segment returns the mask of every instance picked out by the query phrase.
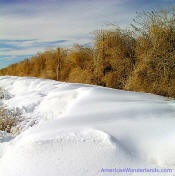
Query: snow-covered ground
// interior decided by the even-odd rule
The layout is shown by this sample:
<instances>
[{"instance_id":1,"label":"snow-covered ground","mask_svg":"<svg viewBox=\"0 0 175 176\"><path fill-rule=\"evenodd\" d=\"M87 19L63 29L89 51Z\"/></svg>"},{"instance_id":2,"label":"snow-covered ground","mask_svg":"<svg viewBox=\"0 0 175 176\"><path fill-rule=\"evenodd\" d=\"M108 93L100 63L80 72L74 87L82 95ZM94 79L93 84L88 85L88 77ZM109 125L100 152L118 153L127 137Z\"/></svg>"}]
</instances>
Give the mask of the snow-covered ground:
<instances>
[{"instance_id":1,"label":"snow-covered ground","mask_svg":"<svg viewBox=\"0 0 175 176\"><path fill-rule=\"evenodd\" d=\"M108 175L113 176L118 174L104 169L145 168L158 168L156 169L166 168L175 169L175 101L164 97L149 94L130 92L80 84L71 84L58 82L51 80L21 77L0 77L0 87L9 93L10 98L2 101L9 109L16 110L23 114L25 120L21 125L25 126L25 130L15 137L11 137L3 132L0 133L0 176L104 176ZM148 172L140 173L135 172L131 173L119 173L119 175L144 175L171 176L175 175L174 171L171 173L152 173Z\"/></svg>"}]
</instances>

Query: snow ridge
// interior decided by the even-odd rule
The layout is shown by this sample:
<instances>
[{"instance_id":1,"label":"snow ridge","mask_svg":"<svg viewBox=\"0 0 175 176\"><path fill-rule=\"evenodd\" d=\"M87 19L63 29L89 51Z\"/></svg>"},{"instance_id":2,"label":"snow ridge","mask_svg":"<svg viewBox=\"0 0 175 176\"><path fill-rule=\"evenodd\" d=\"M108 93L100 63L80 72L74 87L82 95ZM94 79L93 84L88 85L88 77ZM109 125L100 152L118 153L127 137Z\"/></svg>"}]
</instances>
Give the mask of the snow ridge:
<instances>
[{"instance_id":1,"label":"snow ridge","mask_svg":"<svg viewBox=\"0 0 175 176\"><path fill-rule=\"evenodd\" d=\"M7 176L44 176L48 175L57 176L93 176L91 175L102 176L111 175L111 173L105 173L101 172L101 168L162 168L168 168L175 169L175 154L174 150L175 144L175 130L174 126L175 122L175 101L167 98L156 95L132 92L81 84L73 84L41 79L25 77L0 77L0 87L7 90L13 96L9 99L1 101L10 109L18 109L22 112L26 122L20 125L25 126L25 130L14 138L6 141L0 139L0 175ZM153 175L169 175L171 173L151 173ZM133 173L133 175L150 175L150 173ZM131 175L131 173L124 173L122 175Z\"/></svg>"}]
</instances>

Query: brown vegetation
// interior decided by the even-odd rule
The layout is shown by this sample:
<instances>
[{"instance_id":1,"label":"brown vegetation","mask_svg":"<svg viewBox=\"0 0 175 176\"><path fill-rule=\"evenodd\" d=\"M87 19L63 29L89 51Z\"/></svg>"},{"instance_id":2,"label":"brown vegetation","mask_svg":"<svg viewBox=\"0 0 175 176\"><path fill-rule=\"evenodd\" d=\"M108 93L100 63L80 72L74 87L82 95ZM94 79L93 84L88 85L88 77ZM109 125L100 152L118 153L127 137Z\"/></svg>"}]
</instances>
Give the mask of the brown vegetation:
<instances>
[{"instance_id":1,"label":"brown vegetation","mask_svg":"<svg viewBox=\"0 0 175 176\"><path fill-rule=\"evenodd\" d=\"M17 114L7 109L2 106L0 106L0 131L5 131L9 133L13 132L15 128L16 131L14 132L17 132L17 129L16 128L19 123L22 122L22 118Z\"/></svg>"},{"instance_id":2,"label":"brown vegetation","mask_svg":"<svg viewBox=\"0 0 175 176\"><path fill-rule=\"evenodd\" d=\"M1 104L0 105L0 131L5 131L9 133L13 133L15 134L19 132L20 132L20 130L18 126L23 120L23 118L19 112L15 112L14 110L9 110ZM8 92L3 91L0 87L0 100L3 99L8 99L11 97L7 94L6 93Z\"/></svg>"},{"instance_id":3,"label":"brown vegetation","mask_svg":"<svg viewBox=\"0 0 175 176\"><path fill-rule=\"evenodd\" d=\"M125 86L126 89L130 90L148 92L166 96L175 97L175 12L172 8L171 11L165 11L153 12L144 14L144 19L142 18L140 23L136 28L139 35L137 38L135 53L137 59L137 63L133 73L128 80Z\"/></svg>"},{"instance_id":4,"label":"brown vegetation","mask_svg":"<svg viewBox=\"0 0 175 176\"><path fill-rule=\"evenodd\" d=\"M111 30L102 30L95 32L95 40L94 47L86 47L78 45L74 45L70 50L61 48L62 49L49 50L32 57L21 62L0 70L0 75L34 76L35 77L52 79L57 80L57 73L58 57L60 61L60 67L59 80L62 81L83 83L100 85L120 89L136 91L148 92L166 96L175 97L175 10L172 8L167 10L146 12L138 15L134 20L135 24L132 24L133 30L129 31L123 30L119 28Z\"/></svg>"}]
</instances>

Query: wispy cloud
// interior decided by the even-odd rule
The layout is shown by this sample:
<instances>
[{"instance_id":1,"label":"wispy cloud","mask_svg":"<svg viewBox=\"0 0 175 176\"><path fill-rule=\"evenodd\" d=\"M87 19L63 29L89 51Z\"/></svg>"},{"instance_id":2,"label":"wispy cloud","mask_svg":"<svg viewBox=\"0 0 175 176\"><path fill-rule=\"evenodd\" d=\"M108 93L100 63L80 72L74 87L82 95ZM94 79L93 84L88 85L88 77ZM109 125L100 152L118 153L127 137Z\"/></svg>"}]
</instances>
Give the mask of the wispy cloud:
<instances>
[{"instance_id":1,"label":"wispy cloud","mask_svg":"<svg viewBox=\"0 0 175 176\"><path fill-rule=\"evenodd\" d=\"M31 55L32 55L37 52L45 50L45 49L55 47L66 42L66 40L62 40L50 41L41 42L36 40L0 40L0 53L1 57L4 56L11 56L11 58L13 58L14 54L16 59L16 56Z\"/></svg>"}]
</instances>

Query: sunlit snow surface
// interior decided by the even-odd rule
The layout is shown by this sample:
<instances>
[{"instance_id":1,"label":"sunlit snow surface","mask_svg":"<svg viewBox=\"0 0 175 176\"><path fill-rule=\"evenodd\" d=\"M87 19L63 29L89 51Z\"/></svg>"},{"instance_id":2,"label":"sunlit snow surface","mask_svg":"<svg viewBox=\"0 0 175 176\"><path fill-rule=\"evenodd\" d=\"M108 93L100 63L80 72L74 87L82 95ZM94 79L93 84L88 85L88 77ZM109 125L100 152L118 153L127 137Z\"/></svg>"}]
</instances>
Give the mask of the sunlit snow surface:
<instances>
[{"instance_id":1,"label":"sunlit snow surface","mask_svg":"<svg viewBox=\"0 0 175 176\"><path fill-rule=\"evenodd\" d=\"M159 96L149 94L130 92L80 84L71 84L58 82L51 80L21 77L0 77L0 87L6 90L12 95L10 99L1 101L10 109L17 109L22 113L26 120L24 124L27 128L22 133L14 138L5 133L0 132L0 176L104 176L108 175L113 176L118 173L101 172L102 168L164 168L175 169L175 101ZM175 172L171 173L120 173L119 175L140 175L173 176ZM36 122L36 125L30 126L32 122Z\"/></svg>"}]
</instances>

